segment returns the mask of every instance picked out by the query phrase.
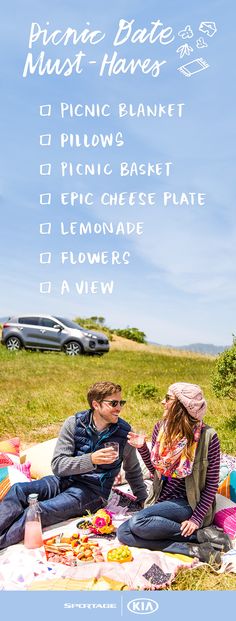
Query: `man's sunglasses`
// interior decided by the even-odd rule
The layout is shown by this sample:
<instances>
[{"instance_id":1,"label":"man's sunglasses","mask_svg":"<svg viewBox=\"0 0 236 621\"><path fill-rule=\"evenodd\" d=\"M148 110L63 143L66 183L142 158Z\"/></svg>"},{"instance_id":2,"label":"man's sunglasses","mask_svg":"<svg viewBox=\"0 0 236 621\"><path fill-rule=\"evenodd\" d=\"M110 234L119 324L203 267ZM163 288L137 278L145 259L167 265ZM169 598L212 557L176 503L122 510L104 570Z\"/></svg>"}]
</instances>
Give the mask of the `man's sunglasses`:
<instances>
[{"instance_id":1,"label":"man's sunglasses","mask_svg":"<svg viewBox=\"0 0 236 621\"><path fill-rule=\"evenodd\" d=\"M110 404L112 408L113 408L117 407L118 403L120 407L122 407L126 404L126 400L104 400L101 402L105 402Z\"/></svg>"}]
</instances>

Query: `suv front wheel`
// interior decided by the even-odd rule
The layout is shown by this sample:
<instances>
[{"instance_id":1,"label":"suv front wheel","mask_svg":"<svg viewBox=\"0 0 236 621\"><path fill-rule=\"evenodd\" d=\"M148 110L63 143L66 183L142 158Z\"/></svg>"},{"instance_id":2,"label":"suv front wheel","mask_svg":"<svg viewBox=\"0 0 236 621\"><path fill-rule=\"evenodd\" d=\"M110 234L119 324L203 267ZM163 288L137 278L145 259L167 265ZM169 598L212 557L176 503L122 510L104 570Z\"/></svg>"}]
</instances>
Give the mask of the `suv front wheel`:
<instances>
[{"instance_id":1,"label":"suv front wheel","mask_svg":"<svg viewBox=\"0 0 236 621\"><path fill-rule=\"evenodd\" d=\"M72 356L81 355L83 352L82 346L76 341L70 341L64 345L64 350L67 355Z\"/></svg>"},{"instance_id":2,"label":"suv front wheel","mask_svg":"<svg viewBox=\"0 0 236 621\"><path fill-rule=\"evenodd\" d=\"M21 349L22 345L22 344L19 338L18 338L14 336L10 336L6 341L6 346L8 350L13 351L17 351Z\"/></svg>"}]
</instances>

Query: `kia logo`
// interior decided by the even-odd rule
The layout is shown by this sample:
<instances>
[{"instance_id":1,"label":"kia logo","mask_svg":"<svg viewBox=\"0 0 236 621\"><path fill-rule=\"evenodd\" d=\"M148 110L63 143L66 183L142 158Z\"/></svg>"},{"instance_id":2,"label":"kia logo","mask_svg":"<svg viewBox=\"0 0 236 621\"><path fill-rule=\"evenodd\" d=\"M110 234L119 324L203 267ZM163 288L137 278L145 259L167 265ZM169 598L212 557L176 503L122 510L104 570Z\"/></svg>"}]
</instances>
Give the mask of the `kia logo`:
<instances>
[{"instance_id":1,"label":"kia logo","mask_svg":"<svg viewBox=\"0 0 236 621\"><path fill-rule=\"evenodd\" d=\"M157 611L159 607L158 603L155 601L151 599L147 598L137 598L128 602L127 607L129 611L135 614L151 614Z\"/></svg>"}]
</instances>

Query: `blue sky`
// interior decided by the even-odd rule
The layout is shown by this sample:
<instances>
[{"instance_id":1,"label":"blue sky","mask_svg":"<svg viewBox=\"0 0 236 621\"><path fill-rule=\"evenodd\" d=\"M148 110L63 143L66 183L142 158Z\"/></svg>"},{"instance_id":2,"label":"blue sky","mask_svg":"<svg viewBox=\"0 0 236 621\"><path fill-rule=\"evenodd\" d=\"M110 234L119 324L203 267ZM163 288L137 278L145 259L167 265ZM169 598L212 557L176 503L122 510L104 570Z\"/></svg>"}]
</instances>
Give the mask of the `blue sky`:
<instances>
[{"instance_id":1,"label":"blue sky","mask_svg":"<svg viewBox=\"0 0 236 621\"><path fill-rule=\"evenodd\" d=\"M1 44L1 70L4 87L1 102L1 291L0 316L29 312L54 313L70 317L102 315L112 327L137 326L145 332L150 340L177 345L193 342L231 343L236 314L235 283L236 226L234 192L235 164L235 70L233 61L234 19L234 0L200 0L192 6L187 0L121 1L113 6L109 1L81 0L22 1L10 0L5 3ZM101 30L106 36L99 45L43 45L40 39L31 50L35 60L43 49L47 58L73 58L80 49L86 54L82 73L69 76L22 76L28 49L31 22L38 22L42 29L67 31L68 26L83 31L88 21L92 30ZM143 222L143 234L139 236L60 236L60 221L68 222ZM175 38L171 44L131 43L130 39L122 45L114 47L113 42L121 18L134 21L133 31L139 28L150 30L151 22L160 19L164 27L172 27ZM166 61L157 78L137 72L99 77L99 67L106 52L111 57L115 50L119 57ZM135 110L139 104L185 104L182 118L156 118L118 117L119 102L133 105ZM122 133L125 146L108 148L60 147L61 132L83 135ZM133 192L156 193L155 206L102 206L100 200L102 192ZM119 166L121 161L143 163L172 162L170 176L119 176ZM107 118L60 117L60 102L76 104L109 103L111 116ZM61 176L60 161L75 163L110 163L114 173L110 176ZM61 263L61 251L84 252L108 252L109 263L96 265ZM205 207L162 205L165 190L180 197L182 193L206 193ZM93 294L78 296L74 283L83 281L115 281L112 295ZM93 206L62 207L60 199L61 192L94 193ZM186 78L177 68L201 56L210 65L207 69ZM129 265L111 265L110 259L112 250L131 253ZM201 22L216 22L217 32L212 36L198 30ZM44 162L52 163L51 176L40 176L39 167ZM51 221L52 235L39 235L39 225ZM194 49L180 60L177 48L186 43ZM40 206L39 195L48 192L52 195L51 205ZM51 117L39 116L40 105L52 104ZM51 133L51 147L40 146L39 135ZM52 282L51 294L40 294L40 282ZM51 264L40 264L40 253L51 251ZM189 25L194 36L187 38L178 34ZM61 296L61 282L68 281L70 292ZM196 48L196 41L201 37L207 46ZM88 64L95 57L97 65Z\"/></svg>"}]
</instances>

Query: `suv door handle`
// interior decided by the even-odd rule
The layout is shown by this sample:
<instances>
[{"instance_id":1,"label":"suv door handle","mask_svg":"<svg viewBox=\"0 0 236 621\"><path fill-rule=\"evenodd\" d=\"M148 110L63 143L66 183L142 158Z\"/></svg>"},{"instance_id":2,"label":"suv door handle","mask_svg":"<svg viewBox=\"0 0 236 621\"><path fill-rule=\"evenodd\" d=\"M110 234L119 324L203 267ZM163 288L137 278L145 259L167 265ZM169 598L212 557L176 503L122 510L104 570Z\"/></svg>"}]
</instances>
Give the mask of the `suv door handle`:
<instances>
[{"instance_id":1,"label":"suv door handle","mask_svg":"<svg viewBox=\"0 0 236 621\"><path fill-rule=\"evenodd\" d=\"M40 331L41 333L45 333L46 331L46 329L40 329Z\"/></svg>"}]
</instances>

